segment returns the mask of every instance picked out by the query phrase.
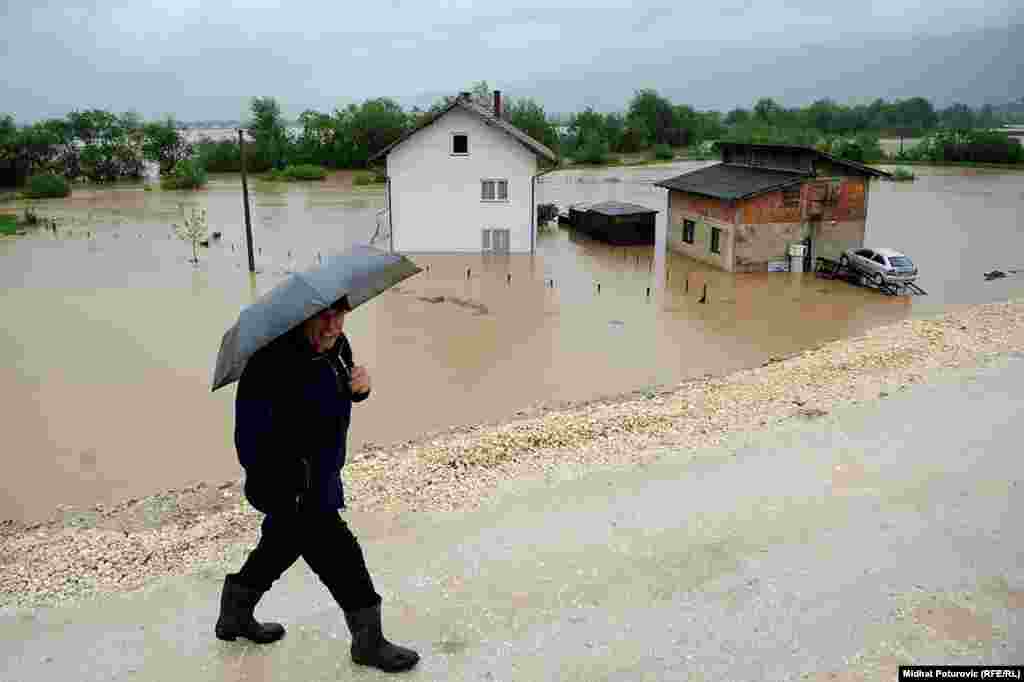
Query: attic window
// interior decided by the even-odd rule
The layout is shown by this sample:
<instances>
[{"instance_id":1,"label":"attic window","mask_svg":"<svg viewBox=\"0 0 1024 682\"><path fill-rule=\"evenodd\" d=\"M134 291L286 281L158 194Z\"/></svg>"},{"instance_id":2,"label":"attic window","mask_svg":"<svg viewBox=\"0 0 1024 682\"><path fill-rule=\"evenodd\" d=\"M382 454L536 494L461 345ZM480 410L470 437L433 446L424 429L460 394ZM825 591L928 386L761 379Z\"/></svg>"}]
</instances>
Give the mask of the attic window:
<instances>
[{"instance_id":1,"label":"attic window","mask_svg":"<svg viewBox=\"0 0 1024 682\"><path fill-rule=\"evenodd\" d=\"M468 155L468 135L464 133L454 133L452 136L452 140L451 155Z\"/></svg>"}]
</instances>

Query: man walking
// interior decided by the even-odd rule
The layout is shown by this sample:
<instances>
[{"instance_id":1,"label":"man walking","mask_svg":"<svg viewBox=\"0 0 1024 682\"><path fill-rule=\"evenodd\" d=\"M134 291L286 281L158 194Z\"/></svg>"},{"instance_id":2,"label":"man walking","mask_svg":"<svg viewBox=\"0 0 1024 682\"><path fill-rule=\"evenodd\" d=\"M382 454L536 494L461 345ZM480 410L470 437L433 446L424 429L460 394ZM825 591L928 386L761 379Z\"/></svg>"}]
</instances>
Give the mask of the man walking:
<instances>
[{"instance_id":1,"label":"man walking","mask_svg":"<svg viewBox=\"0 0 1024 682\"><path fill-rule=\"evenodd\" d=\"M412 668L420 660L417 652L390 643L382 634L380 596L375 590L358 541L338 513L345 506L340 470L344 463L352 403L365 400L370 394L370 376L364 367L354 366L351 348L343 330L345 315L350 309L345 297L267 345L250 358L241 376L236 397L235 445L245 473L245 494L250 503L265 515L260 540L239 571L225 578L215 636L226 641L244 637L258 643L274 642L284 636L284 628L278 623L258 623L252 613L263 593L301 556L341 606L352 635L351 657L356 663L395 673Z\"/></svg>"}]
</instances>

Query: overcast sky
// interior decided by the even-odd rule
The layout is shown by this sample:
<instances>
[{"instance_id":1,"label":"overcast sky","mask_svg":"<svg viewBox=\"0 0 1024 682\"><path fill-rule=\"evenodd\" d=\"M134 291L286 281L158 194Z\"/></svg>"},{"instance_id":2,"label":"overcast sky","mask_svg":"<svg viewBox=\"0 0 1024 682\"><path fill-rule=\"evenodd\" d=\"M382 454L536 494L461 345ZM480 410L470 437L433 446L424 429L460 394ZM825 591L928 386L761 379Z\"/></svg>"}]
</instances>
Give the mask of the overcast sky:
<instances>
[{"instance_id":1,"label":"overcast sky","mask_svg":"<svg viewBox=\"0 0 1024 682\"><path fill-rule=\"evenodd\" d=\"M4 12L0 24L0 110L23 122L92 107L121 111L136 110L147 118L172 113L180 119L240 118L252 95L275 95L289 117L309 108L327 111L341 104L386 94L408 105L485 80L512 96L535 96L550 111L575 111L587 103L607 111L622 108L637 87L654 87L702 109L748 106L759 96L770 95L789 105L801 104L818 91L835 97L844 77L855 83L860 59L873 51L871 45L906 46L909 54L929 36L947 36L989 28L997 31L1024 21L1020 0L865 0L726 0L722 3L645 0L482 2L472 0L331 2L304 0L79 0L0 0ZM835 62L830 85L807 82L811 71L771 68L782 57L808 60L811 48ZM877 84L879 92L864 92L872 83L858 84L848 96L901 96L903 87L913 89L915 76L903 74ZM1011 50L990 46L981 63L1008 60L1011 74L1018 72L1024 47ZM1007 99L1020 97L1019 80L1007 84ZM997 97L1002 86L999 79L986 93ZM943 66L922 63L922 71Z\"/></svg>"}]
</instances>

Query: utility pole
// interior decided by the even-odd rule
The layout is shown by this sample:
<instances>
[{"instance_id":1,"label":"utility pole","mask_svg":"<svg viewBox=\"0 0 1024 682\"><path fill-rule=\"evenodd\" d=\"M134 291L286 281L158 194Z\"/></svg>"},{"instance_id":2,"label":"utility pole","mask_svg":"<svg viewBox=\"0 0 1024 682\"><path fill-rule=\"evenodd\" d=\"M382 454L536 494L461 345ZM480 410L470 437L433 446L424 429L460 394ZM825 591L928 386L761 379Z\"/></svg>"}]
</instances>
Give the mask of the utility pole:
<instances>
[{"instance_id":1,"label":"utility pole","mask_svg":"<svg viewBox=\"0 0 1024 682\"><path fill-rule=\"evenodd\" d=\"M241 166L241 174L243 193L244 214L245 222L249 272L254 274L255 268L253 252L253 243L247 182L246 156L244 138L244 129L238 129Z\"/></svg>"}]
</instances>

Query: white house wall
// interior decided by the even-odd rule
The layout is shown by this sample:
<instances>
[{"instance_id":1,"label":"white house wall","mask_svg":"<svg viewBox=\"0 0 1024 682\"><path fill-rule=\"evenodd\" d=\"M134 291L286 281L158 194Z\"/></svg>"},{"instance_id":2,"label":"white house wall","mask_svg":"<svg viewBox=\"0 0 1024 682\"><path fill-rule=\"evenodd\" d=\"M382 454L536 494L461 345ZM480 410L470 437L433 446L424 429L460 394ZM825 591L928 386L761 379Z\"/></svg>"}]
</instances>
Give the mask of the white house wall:
<instances>
[{"instance_id":1,"label":"white house wall","mask_svg":"<svg viewBox=\"0 0 1024 682\"><path fill-rule=\"evenodd\" d=\"M390 181L393 249L403 253L428 252L480 252L482 245L482 229L509 229L509 248L511 252L528 253L531 249L531 179L537 172L537 157L506 133L487 125L480 118L456 108L390 151L387 158L387 170ZM509 201L498 203L481 201L481 179L507 179ZM452 156L451 151L451 135L456 132L469 134L468 156Z\"/></svg>"}]
</instances>

